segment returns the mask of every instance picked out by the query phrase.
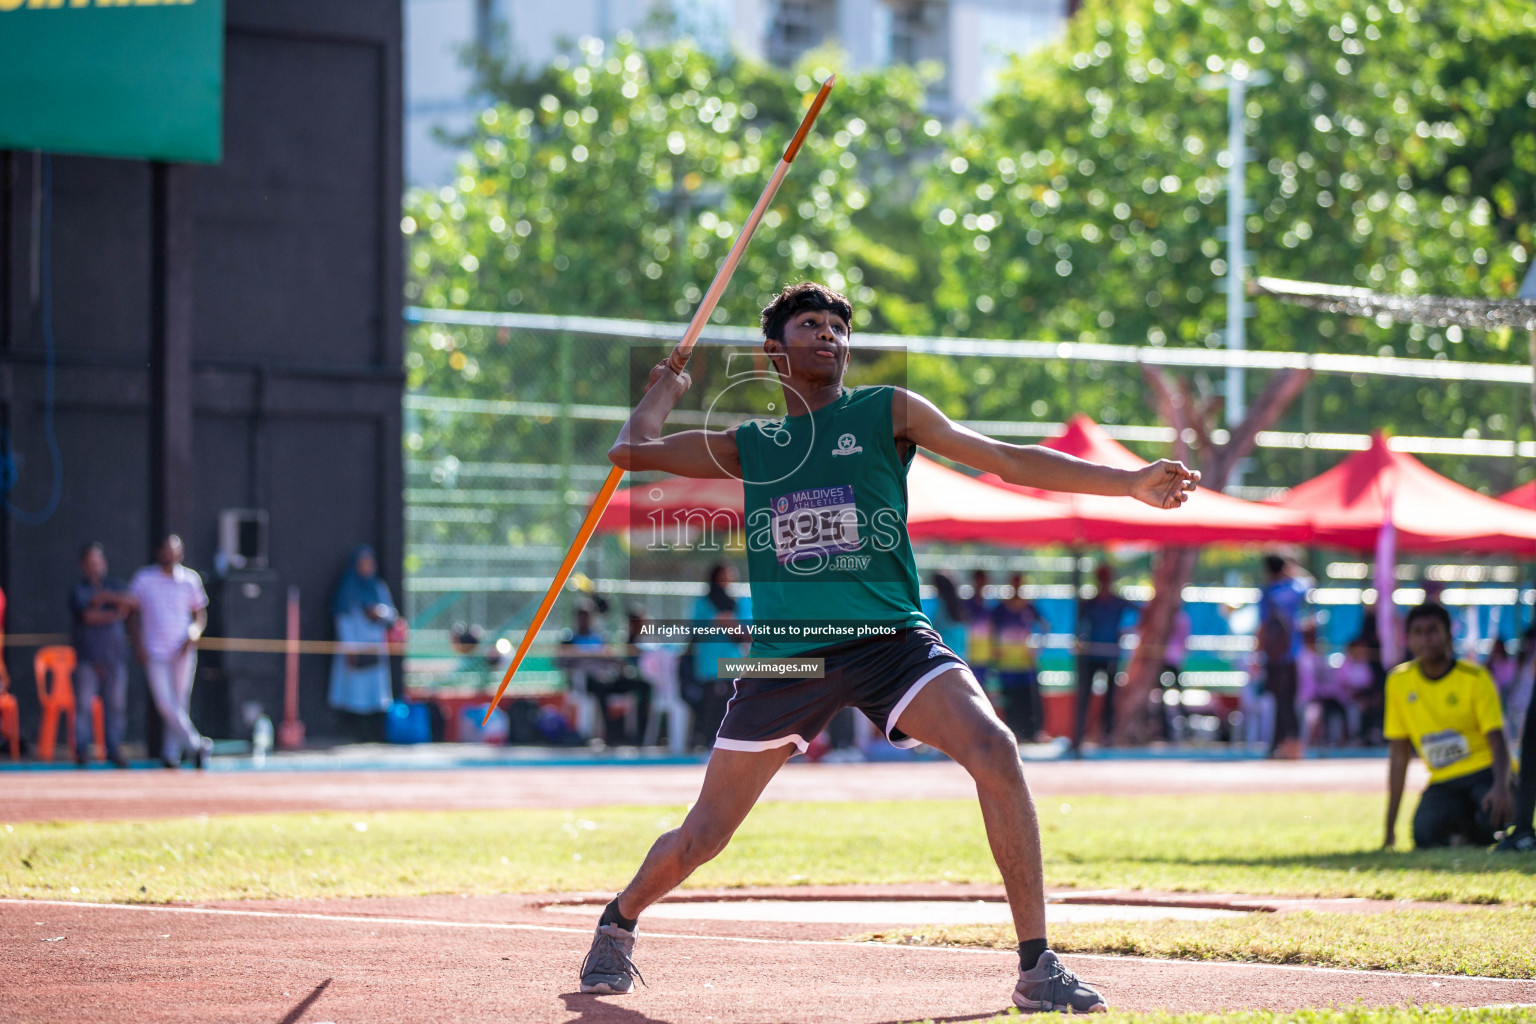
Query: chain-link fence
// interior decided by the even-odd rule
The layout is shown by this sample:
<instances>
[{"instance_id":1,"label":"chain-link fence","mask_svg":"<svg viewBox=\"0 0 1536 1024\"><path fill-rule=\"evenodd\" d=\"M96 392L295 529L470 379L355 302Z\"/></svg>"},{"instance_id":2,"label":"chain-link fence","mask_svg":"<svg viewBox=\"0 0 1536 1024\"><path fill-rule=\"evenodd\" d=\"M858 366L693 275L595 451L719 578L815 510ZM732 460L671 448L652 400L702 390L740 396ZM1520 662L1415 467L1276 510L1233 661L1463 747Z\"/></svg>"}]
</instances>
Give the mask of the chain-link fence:
<instances>
[{"instance_id":1,"label":"chain-link fence","mask_svg":"<svg viewBox=\"0 0 1536 1024\"><path fill-rule=\"evenodd\" d=\"M405 429L407 546L404 606L416 639L409 672L416 684L481 686L494 672L483 650L517 642L575 534L592 496L612 467L605 456L643 383L643 368L663 358L682 330L675 325L502 314L451 314L411 311ZM1250 392L1258 394L1271 370L1305 364L1318 374L1304 395L1260 440L1238 493L1251 498L1275 493L1367 445L1374 409L1449 401L1501 429L1449 432L1455 417L1416 432L1400 431L1394 446L1420 454L1433 468L1494 493L1519 481L1520 468L1534 453L1528 403L1530 367L1434 361L1246 352ZM1030 342L864 338L854 343L875 350L870 379L888 380L893 372L958 418L993 436L1025 442L1052 435L1073 412L1086 411L1139 455L1167 456L1173 438L1150 405L1144 369L1150 365L1190 379L1195 393L1223 386L1225 352ZM623 626L625 606L639 604L651 618L685 619L717 558L745 565L740 535L727 534L718 550L647 552L621 534L599 533L579 560L573 585L607 601L610 632ZM1028 574L1027 590L1048 619L1041 669L1047 686L1070 681L1074 595L1100 552L929 544L916 547L921 575L945 568L968 582L973 570L988 571L996 598L1012 571ZM1210 548L1185 596L1194 625L1187 667L1193 683L1230 687L1242 681L1254 629L1258 551ZM1531 596L1515 564L1403 559L1400 604L1421 597L1420 580L1447 584L1446 602L1472 609L1464 628L1482 639L1519 634ZM1360 625L1362 600L1371 600L1367 556L1303 553L1319 583L1315 608L1326 642L1336 650ZM570 600L561 599L517 682L530 689L559 685L550 647L571 618ZM1149 598L1150 550L1121 548L1112 552L1131 600ZM711 327L695 360L698 372L720 345L751 352L761 340L753 329ZM482 651L444 656L444 641L454 624L478 625L486 634ZM668 420L673 425L704 426L708 391L719 382L696 387ZM641 474L625 479L626 487L650 482Z\"/></svg>"}]
</instances>

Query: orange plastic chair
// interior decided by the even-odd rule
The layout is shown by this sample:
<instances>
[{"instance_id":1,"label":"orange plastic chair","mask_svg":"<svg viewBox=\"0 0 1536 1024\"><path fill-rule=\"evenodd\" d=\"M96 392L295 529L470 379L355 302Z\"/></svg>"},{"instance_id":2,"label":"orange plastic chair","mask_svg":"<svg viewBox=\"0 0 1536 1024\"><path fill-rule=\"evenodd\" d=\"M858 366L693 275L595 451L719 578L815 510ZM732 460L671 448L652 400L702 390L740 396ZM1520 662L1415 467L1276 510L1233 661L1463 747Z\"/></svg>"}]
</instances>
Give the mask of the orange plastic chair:
<instances>
[{"instance_id":1,"label":"orange plastic chair","mask_svg":"<svg viewBox=\"0 0 1536 1024\"><path fill-rule=\"evenodd\" d=\"M0 688L0 739L9 739L12 761L19 759L20 741L19 712L16 698Z\"/></svg>"},{"instance_id":2,"label":"orange plastic chair","mask_svg":"<svg viewBox=\"0 0 1536 1024\"><path fill-rule=\"evenodd\" d=\"M41 708L41 726L37 747L37 758L43 761L53 761L60 715L65 717L67 747L72 756L75 752L75 719L77 708L71 678L77 663L73 647L59 645L40 648L34 657L34 669ZM98 757L105 757L104 745L105 733L101 700L97 697L91 701L95 744Z\"/></svg>"}]
</instances>

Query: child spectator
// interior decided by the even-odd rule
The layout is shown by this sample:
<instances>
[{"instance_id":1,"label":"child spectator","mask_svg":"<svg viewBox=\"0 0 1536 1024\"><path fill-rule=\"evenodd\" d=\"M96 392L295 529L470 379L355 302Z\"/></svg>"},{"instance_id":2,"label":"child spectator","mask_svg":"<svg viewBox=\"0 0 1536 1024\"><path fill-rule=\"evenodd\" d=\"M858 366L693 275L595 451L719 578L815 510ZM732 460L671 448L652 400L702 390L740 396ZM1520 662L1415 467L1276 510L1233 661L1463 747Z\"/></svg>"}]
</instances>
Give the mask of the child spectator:
<instances>
[{"instance_id":1,"label":"child spectator","mask_svg":"<svg viewBox=\"0 0 1536 1024\"><path fill-rule=\"evenodd\" d=\"M1327 658L1318 648L1316 624L1308 623L1303 628L1303 650L1298 662L1299 687L1306 693L1304 704L1304 734L1309 745L1325 739L1330 746L1346 743L1358 735L1361 714L1357 694L1370 686L1370 669L1364 661L1364 649L1359 643L1351 645L1352 659L1348 654L1338 667L1330 666Z\"/></svg>"}]
</instances>

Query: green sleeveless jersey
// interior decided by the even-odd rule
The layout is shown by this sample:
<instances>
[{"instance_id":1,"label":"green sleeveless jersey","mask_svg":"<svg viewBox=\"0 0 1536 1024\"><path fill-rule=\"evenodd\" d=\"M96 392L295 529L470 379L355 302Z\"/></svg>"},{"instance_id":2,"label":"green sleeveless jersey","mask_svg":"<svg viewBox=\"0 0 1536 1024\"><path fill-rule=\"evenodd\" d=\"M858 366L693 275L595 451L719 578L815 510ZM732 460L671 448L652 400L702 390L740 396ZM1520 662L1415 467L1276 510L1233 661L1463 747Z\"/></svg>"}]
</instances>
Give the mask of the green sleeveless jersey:
<instances>
[{"instance_id":1,"label":"green sleeveless jersey","mask_svg":"<svg viewBox=\"0 0 1536 1024\"><path fill-rule=\"evenodd\" d=\"M907 508L906 473L916 450L899 455L893 434L891 386L845 388L841 398L807 415L745 422L737 428L736 440L744 484L746 536L754 632L752 657L788 657L860 637L857 627L899 627L932 626L920 607L919 582L906 525Z\"/></svg>"}]
</instances>

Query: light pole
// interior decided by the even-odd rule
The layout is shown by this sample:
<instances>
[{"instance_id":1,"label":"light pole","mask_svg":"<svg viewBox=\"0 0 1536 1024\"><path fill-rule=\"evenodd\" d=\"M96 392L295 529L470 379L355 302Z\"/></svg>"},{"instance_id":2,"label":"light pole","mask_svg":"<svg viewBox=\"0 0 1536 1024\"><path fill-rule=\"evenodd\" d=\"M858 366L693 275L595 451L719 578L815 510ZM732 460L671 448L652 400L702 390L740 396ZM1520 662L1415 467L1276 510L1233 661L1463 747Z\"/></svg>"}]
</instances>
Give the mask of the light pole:
<instances>
[{"instance_id":1,"label":"light pole","mask_svg":"<svg viewBox=\"0 0 1536 1024\"><path fill-rule=\"evenodd\" d=\"M1246 144L1249 122L1246 112L1246 91L1249 86L1262 86L1271 80L1267 72L1248 70L1239 62L1230 74L1207 76L1200 81L1206 89L1226 88L1228 93L1227 258L1227 319L1224 334L1225 345L1230 352L1246 349L1245 319L1247 314L1245 289L1247 265L1245 218L1248 212L1245 179L1249 155ZM1238 426L1246 416L1245 371L1241 366L1228 366L1226 373L1225 418L1229 429ZM1241 467L1234 467L1234 483L1241 481Z\"/></svg>"}]
</instances>

